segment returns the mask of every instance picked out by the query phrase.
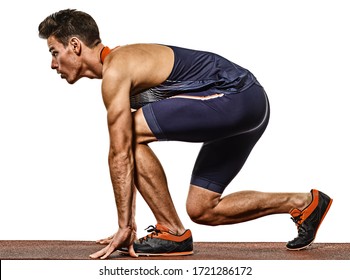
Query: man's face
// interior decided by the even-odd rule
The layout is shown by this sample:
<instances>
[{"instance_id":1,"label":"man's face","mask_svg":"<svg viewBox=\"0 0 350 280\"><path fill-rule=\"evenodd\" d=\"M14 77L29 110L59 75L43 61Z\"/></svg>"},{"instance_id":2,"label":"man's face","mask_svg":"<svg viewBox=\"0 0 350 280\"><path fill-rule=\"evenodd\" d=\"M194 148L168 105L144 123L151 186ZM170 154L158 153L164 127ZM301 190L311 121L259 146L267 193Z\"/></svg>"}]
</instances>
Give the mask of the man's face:
<instances>
[{"instance_id":1,"label":"man's face","mask_svg":"<svg viewBox=\"0 0 350 280\"><path fill-rule=\"evenodd\" d=\"M56 70L58 74L60 74L62 79L66 79L67 82L71 84L75 83L80 77L81 64L79 58L80 58L75 48L74 44L69 43L67 47L63 47L65 46L52 36L47 39L49 50L52 56L51 67L52 69Z\"/></svg>"}]
</instances>

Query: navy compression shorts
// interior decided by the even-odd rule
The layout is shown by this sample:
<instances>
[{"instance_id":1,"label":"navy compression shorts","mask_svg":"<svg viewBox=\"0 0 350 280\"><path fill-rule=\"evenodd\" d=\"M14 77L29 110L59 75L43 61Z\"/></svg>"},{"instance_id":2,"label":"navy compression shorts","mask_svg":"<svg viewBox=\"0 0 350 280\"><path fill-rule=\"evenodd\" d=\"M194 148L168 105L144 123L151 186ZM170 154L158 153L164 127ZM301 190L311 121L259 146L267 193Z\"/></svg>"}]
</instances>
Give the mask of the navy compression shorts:
<instances>
[{"instance_id":1,"label":"navy compression shorts","mask_svg":"<svg viewBox=\"0 0 350 280\"><path fill-rule=\"evenodd\" d=\"M197 93L180 95L145 105L142 109L146 120L150 128L159 141L166 141L203 142L192 172L191 184L222 194L226 187L241 169L254 146L264 132L269 120L269 102L264 90L259 84L254 84L240 93L224 93L206 92L201 95Z\"/></svg>"}]
</instances>

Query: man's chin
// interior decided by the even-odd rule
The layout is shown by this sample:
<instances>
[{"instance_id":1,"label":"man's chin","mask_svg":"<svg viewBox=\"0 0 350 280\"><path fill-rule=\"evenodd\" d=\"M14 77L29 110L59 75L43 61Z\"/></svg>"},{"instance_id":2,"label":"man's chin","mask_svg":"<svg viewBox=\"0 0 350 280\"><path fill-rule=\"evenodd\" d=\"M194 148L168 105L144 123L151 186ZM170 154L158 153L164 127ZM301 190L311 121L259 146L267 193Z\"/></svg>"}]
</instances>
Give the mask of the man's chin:
<instances>
[{"instance_id":1,"label":"man's chin","mask_svg":"<svg viewBox=\"0 0 350 280\"><path fill-rule=\"evenodd\" d=\"M67 83L71 84L75 84L79 79L80 78L76 79L72 79L64 78L67 82Z\"/></svg>"}]
</instances>

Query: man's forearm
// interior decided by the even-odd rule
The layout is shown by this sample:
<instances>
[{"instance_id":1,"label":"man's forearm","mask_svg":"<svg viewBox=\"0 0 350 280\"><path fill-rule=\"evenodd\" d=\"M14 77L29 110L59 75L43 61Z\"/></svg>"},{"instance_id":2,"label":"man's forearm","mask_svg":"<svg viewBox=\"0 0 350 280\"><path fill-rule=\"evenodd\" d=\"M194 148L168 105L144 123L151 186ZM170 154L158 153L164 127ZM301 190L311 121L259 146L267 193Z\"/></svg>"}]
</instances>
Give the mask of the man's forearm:
<instances>
[{"instance_id":1,"label":"man's forearm","mask_svg":"<svg viewBox=\"0 0 350 280\"><path fill-rule=\"evenodd\" d=\"M134 165L133 158L132 154L123 156L117 155L111 151L109 157L109 162L110 174L114 192L115 200L117 208L118 214L118 223L120 228L127 228L125 227L134 228L134 217L135 199L134 174Z\"/></svg>"}]
</instances>

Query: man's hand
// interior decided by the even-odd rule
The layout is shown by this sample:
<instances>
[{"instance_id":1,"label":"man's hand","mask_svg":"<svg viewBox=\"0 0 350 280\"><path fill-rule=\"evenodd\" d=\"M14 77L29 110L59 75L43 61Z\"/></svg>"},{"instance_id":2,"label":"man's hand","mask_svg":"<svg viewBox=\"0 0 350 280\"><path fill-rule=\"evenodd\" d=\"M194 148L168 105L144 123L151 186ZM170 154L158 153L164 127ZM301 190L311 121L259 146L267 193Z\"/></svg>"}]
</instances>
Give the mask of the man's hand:
<instances>
[{"instance_id":1,"label":"man's hand","mask_svg":"<svg viewBox=\"0 0 350 280\"><path fill-rule=\"evenodd\" d=\"M112 235L106 238L102 239L96 241L97 244L106 245L110 244L113 239L115 235L115 234Z\"/></svg>"},{"instance_id":2,"label":"man's hand","mask_svg":"<svg viewBox=\"0 0 350 280\"><path fill-rule=\"evenodd\" d=\"M133 243L136 238L136 231L130 228L126 228L128 229L119 229L117 233L105 239L102 239L98 241L97 242L101 244L108 244L106 247L95 253L90 255L90 258L96 259L98 258L102 259L106 259L109 256L115 251L119 248L123 247L127 247L129 251L129 255L132 257L138 257L134 250L133 245Z\"/></svg>"}]
</instances>

